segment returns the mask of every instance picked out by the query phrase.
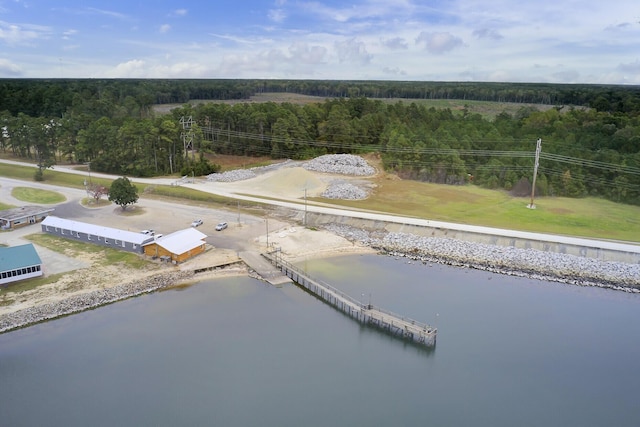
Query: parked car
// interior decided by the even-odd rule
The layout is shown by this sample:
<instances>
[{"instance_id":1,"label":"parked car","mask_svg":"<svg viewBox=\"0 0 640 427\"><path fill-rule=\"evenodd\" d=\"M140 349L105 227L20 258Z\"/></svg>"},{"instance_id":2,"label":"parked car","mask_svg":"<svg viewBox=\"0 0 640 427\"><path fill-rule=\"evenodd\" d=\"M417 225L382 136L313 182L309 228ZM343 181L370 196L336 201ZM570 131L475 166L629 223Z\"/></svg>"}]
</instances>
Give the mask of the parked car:
<instances>
[{"instance_id":1,"label":"parked car","mask_svg":"<svg viewBox=\"0 0 640 427\"><path fill-rule=\"evenodd\" d=\"M203 221L200 219L196 219L198 220L194 220L191 224L191 227L197 227L203 224Z\"/></svg>"},{"instance_id":2,"label":"parked car","mask_svg":"<svg viewBox=\"0 0 640 427\"><path fill-rule=\"evenodd\" d=\"M228 226L227 222L221 222L219 223L218 223L215 229L217 230L215 231L221 231L227 228Z\"/></svg>"},{"instance_id":3,"label":"parked car","mask_svg":"<svg viewBox=\"0 0 640 427\"><path fill-rule=\"evenodd\" d=\"M142 230L141 233L147 235L153 236L154 234L154 230L150 229L144 229L146 230Z\"/></svg>"}]
</instances>

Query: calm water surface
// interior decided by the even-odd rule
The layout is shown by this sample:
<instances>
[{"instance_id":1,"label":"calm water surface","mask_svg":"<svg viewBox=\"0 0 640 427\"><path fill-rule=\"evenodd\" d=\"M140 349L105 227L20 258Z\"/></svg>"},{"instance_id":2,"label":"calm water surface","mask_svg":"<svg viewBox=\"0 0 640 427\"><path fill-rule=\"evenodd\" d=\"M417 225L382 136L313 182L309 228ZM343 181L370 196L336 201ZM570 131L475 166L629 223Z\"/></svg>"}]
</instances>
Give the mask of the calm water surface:
<instances>
[{"instance_id":1,"label":"calm water surface","mask_svg":"<svg viewBox=\"0 0 640 427\"><path fill-rule=\"evenodd\" d=\"M636 367L640 351L640 296L594 288L584 288L435 265L411 264L388 257L368 255L310 261L302 265L313 275L358 298L438 327L438 344L433 352L397 339L356 322L292 285L277 289L251 278L230 278L200 283L191 287L148 295L0 336L0 424L4 426L174 426L178 425L255 426L419 426L639 426L640 379Z\"/></svg>"}]
</instances>

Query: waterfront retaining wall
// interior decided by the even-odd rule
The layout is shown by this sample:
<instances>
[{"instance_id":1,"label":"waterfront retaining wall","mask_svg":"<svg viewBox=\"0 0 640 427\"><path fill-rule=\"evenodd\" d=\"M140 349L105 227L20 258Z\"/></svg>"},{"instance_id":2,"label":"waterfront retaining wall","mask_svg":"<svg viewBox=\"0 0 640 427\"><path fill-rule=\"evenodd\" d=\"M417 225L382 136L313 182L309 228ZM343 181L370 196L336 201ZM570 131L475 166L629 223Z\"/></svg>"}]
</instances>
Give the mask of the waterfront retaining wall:
<instances>
[{"instance_id":1,"label":"waterfront retaining wall","mask_svg":"<svg viewBox=\"0 0 640 427\"><path fill-rule=\"evenodd\" d=\"M605 261L611 261L635 264L640 264L640 245L577 238L536 233L529 233L483 227L468 226L463 224L452 224L423 220L406 219L408 222L396 222L354 217L333 215L311 212L307 212L304 219L307 226L323 227L329 224L338 224L371 231L385 233L405 233L423 237L429 237L450 238L470 242L537 250L584 257Z\"/></svg>"}]
</instances>

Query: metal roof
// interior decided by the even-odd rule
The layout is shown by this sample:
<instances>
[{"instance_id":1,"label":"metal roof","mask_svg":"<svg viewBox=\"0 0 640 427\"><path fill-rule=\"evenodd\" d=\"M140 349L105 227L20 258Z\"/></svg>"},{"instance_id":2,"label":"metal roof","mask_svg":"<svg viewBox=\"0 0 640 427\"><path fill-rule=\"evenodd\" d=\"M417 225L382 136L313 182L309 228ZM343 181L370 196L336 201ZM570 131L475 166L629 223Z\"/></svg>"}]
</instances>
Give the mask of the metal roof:
<instances>
[{"instance_id":1,"label":"metal roof","mask_svg":"<svg viewBox=\"0 0 640 427\"><path fill-rule=\"evenodd\" d=\"M177 231L157 239L153 242L170 252L178 255L201 246L204 242L203 241L207 236L207 235L191 227L190 228Z\"/></svg>"},{"instance_id":2,"label":"metal roof","mask_svg":"<svg viewBox=\"0 0 640 427\"><path fill-rule=\"evenodd\" d=\"M20 246L8 247L0 247L0 271L7 271L42 264L42 262L33 244L25 244Z\"/></svg>"},{"instance_id":3,"label":"metal roof","mask_svg":"<svg viewBox=\"0 0 640 427\"><path fill-rule=\"evenodd\" d=\"M0 211L0 219L10 221L14 221L18 219L54 211L54 208L43 207L39 206L24 206Z\"/></svg>"},{"instance_id":4,"label":"metal roof","mask_svg":"<svg viewBox=\"0 0 640 427\"><path fill-rule=\"evenodd\" d=\"M140 245L153 241L153 237L142 233L123 230L76 221L61 218L53 216L48 216L42 221L42 225L56 227L67 230L71 230L96 236L100 236L106 238L128 242Z\"/></svg>"}]
</instances>

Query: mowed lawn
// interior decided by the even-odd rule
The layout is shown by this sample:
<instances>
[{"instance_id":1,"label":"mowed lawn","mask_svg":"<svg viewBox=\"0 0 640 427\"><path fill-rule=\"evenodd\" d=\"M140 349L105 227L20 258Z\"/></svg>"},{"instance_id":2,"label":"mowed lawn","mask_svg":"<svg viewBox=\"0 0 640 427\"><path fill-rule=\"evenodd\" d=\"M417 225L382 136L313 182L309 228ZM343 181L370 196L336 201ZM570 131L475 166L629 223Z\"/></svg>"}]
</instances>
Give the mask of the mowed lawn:
<instances>
[{"instance_id":1,"label":"mowed lawn","mask_svg":"<svg viewBox=\"0 0 640 427\"><path fill-rule=\"evenodd\" d=\"M509 196L508 192L484 189L474 186L453 186L398 180L383 180L379 181L368 199L360 201L332 201L332 203L367 210L401 214L406 216L451 222L536 232L635 242L640 242L640 207L613 203L602 199L590 198L575 199L553 197L535 198L536 209L527 209L531 197L522 198Z\"/></svg>"}]
</instances>

